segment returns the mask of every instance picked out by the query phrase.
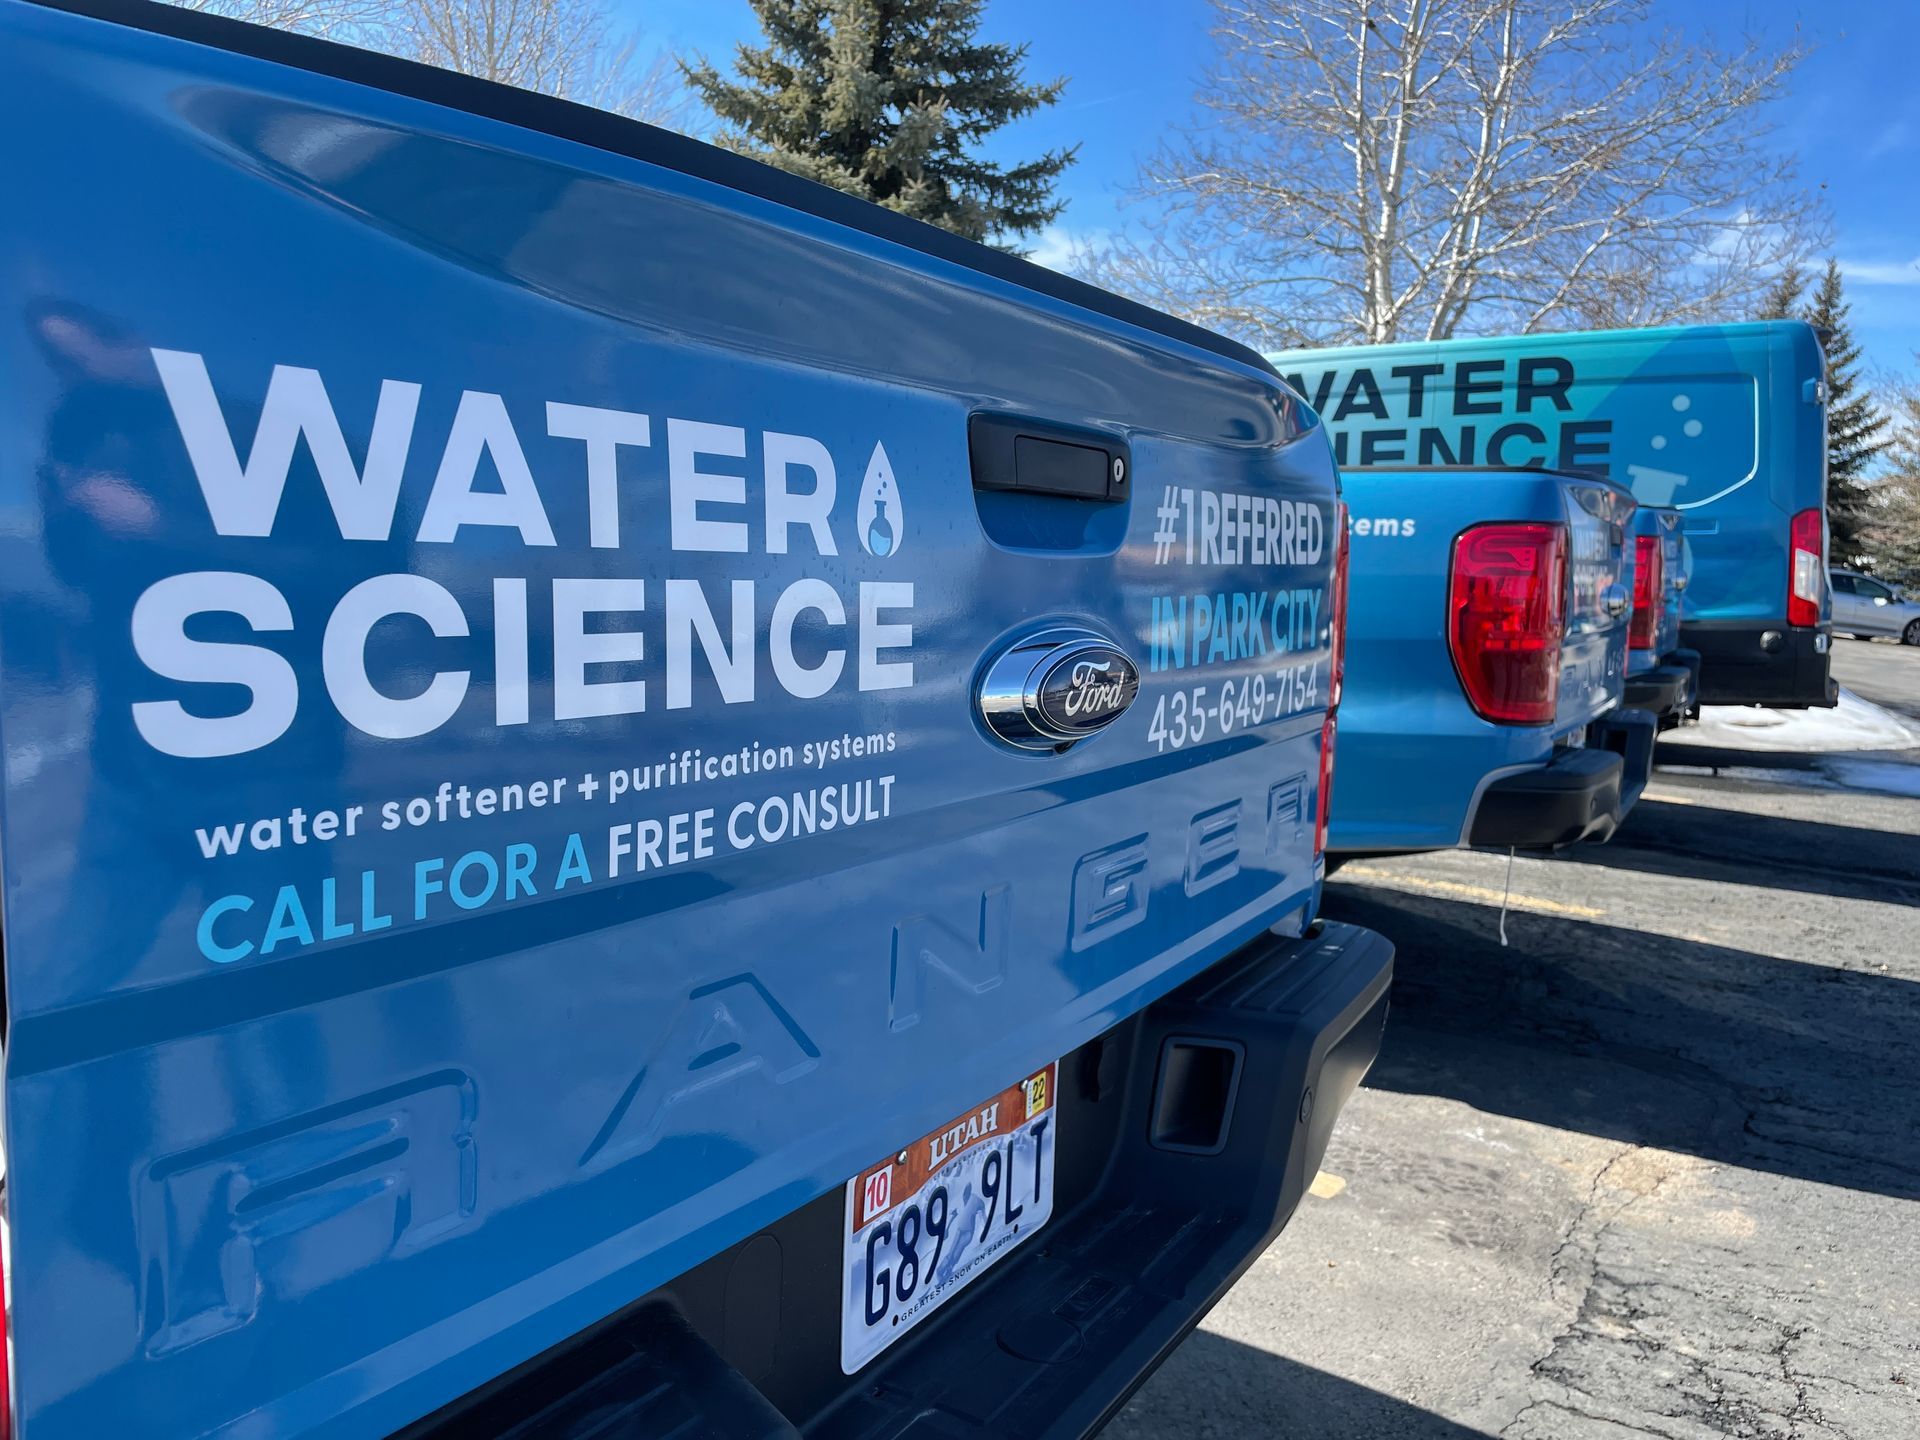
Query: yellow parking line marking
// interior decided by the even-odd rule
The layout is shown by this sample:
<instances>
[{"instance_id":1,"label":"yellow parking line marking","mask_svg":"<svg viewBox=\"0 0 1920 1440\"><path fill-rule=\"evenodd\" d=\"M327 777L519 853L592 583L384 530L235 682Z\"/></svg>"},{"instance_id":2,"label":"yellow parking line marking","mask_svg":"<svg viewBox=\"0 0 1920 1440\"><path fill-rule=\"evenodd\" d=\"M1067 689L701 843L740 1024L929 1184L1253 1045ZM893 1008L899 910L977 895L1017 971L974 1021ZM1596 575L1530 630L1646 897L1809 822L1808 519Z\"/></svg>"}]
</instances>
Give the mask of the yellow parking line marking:
<instances>
[{"instance_id":1,"label":"yellow parking line marking","mask_svg":"<svg viewBox=\"0 0 1920 1440\"><path fill-rule=\"evenodd\" d=\"M1351 863L1341 867L1340 876L1382 880L1396 888L1409 888L1473 899L1498 906L1505 897L1508 908L1591 919L1603 917L1607 912L1599 908L1517 894L1504 897L1501 890L1481 886L1404 874L1368 865Z\"/></svg>"},{"instance_id":2,"label":"yellow parking line marking","mask_svg":"<svg viewBox=\"0 0 1920 1440\"><path fill-rule=\"evenodd\" d=\"M1323 1170L1319 1171L1309 1187L1309 1194L1321 1199L1330 1199L1335 1197L1346 1188L1347 1183L1344 1179Z\"/></svg>"}]
</instances>

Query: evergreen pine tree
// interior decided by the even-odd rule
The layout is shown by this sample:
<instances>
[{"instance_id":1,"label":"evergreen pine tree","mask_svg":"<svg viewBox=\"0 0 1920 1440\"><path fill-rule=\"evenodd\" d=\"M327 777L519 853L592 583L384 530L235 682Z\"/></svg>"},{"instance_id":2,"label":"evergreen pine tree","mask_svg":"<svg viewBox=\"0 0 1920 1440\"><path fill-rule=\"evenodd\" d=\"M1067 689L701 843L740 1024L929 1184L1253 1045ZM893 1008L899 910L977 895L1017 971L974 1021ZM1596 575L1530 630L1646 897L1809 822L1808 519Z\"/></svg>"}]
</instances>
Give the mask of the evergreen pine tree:
<instances>
[{"instance_id":1,"label":"evergreen pine tree","mask_svg":"<svg viewBox=\"0 0 1920 1440\"><path fill-rule=\"evenodd\" d=\"M1808 280L1804 268L1796 262L1789 262L1776 278L1766 294L1756 317L1761 320L1776 320L1798 317Z\"/></svg>"},{"instance_id":2,"label":"evergreen pine tree","mask_svg":"<svg viewBox=\"0 0 1920 1440\"><path fill-rule=\"evenodd\" d=\"M1871 503L1863 474L1890 441L1880 437L1889 422L1860 383L1858 369L1861 353L1852 336L1837 261L1829 260L1822 278L1802 316L1820 333L1826 356L1827 406L1827 516L1832 560L1839 564L1857 564L1864 558L1866 546L1863 531L1871 520Z\"/></svg>"},{"instance_id":3,"label":"evergreen pine tree","mask_svg":"<svg viewBox=\"0 0 1920 1440\"><path fill-rule=\"evenodd\" d=\"M1053 182L1075 158L1071 148L1007 168L980 158L976 147L1000 127L1059 99L1065 80L1028 85L1019 73L1026 47L981 43L977 37L982 0L750 0L767 43L737 48L737 82L704 61L686 68L687 79L726 125L722 145L976 240L1030 234L1057 217L1065 203L1052 198Z\"/></svg>"}]
</instances>

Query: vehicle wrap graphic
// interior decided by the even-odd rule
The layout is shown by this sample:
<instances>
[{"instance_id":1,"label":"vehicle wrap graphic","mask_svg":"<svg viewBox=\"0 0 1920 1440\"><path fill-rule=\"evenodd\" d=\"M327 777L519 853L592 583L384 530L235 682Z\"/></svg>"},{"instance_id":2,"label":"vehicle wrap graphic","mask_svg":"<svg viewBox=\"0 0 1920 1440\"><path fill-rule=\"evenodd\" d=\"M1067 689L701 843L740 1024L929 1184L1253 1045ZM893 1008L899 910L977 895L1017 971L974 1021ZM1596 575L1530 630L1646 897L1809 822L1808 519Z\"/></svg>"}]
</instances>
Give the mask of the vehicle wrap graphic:
<instances>
[{"instance_id":1,"label":"vehicle wrap graphic","mask_svg":"<svg viewBox=\"0 0 1920 1440\"><path fill-rule=\"evenodd\" d=\"M504 729L547 720L604 729L649 712L681 713L697 735L708 711L766 700L815 701L835 690L890 691L913 685L913 580L825 579L850 542L882 558L900 547L899 485L882 442L855 442L867 474L851 534L832 450L810 435L560 402L514 404L488 390L460 390L444 434L421 425L422 385L404 380L355 381L277 363L259 394L244 373L227 388L255 420L248 435L232 428L201 354L156 348L149 351L195 487L157 499L187 513L165 517L171 528L222 543L231 569L199 565L155 578L134 598L128 624L146 698L129 706L135 732L155 752L207 765L285 744L304 706L327 708L353 729L381 741L413 741L456 720ZM394 797L366 791L317 808L222 816L192 829L204 860L355 840L365 831L418 833L422 846L410 862L217 895L201 910L194 934L202 956L220 965L572 889L889 817L896 775L875 770L897 741L886 731L800 740L750 733L735 750L670 749L664 758L610 767L501 769ZM317 685L266 640L299 627L283 590L247 565L249 541L286 533L295 454L305 448L328 521L302 527L310 551L339 553L340 594L321 593ZM426 565L358 578L348 551L386 547L408 531ZM363 461L352 457L331 391L375 398ZM472 849L459 844L466 821L521 816L516 833ZM809 575L775 584L753 577L764 556L808 555ZM550 445L537 471L513 416L544 415ZM666 454L647 484L622 483L622 455L652 459L656 433ZM395 650L394 635L426 633L439 642L491 634L488 650L434 645ZM416 508L398 503L409 460L433 476ZM706 804L702 785L756 778L747 795ZM620 553L620 574L584 564L597 550ZM465 603L434 574L452 570L469 590ZM529 578L530 557L545 551L551 575ZM655 800L669 785L688 794L684 808ZM654 678L621 678L651 659ZM674 573L699 556L699 577Z\"/></svg>"},{"instance_id":2,"label":"vehicle wrap graphic","mask_svg":"<svg viewBox=\"0 0 1920 1440\"><path fill-rule=\"evenodd\" d=\"M1657 357L1633 373L1621 374L1617 357L1556 345L1553 336L1510 342L1507 355L1452 359L1432 350L1433 359L1342 363L1317 369L1296 356L1281 368L1328 425L1339 464L1362 466L1417 465L1539 467L1603 475L1629 485L1641 503L1689 508L1704 505L1751 481L1756 473L1758 388L1753 377L1731 372L1676 375Z\"/></svg>"},{"instance_id":3,"label":"vehicle wrap graphic","mask_svg":"<svg viewBox=\"0 0 1920 1440\"><path fill-rule=\"evenodd\" d=\"M1282 353L1269 358L1319 415L1343 467L1543 468L1602 476L1630 488L1639 504L1676 508L1694 552L1697 572L1683 598L1683 622L1762 630L1784 622L1791 516L1824 504L1826 400L1823 357L1813 329L1798 321L1405 343Z\"/></svg>"}]
</instances>

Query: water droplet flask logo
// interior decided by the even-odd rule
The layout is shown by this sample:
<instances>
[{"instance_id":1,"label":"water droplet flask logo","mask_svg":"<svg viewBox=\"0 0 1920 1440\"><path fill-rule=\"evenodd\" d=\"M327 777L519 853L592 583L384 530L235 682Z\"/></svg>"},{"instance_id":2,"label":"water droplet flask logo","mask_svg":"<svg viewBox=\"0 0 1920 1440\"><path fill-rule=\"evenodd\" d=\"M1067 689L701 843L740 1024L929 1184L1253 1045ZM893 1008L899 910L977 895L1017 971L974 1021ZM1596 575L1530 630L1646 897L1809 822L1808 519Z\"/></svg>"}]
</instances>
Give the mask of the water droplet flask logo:
<instances>
[{"instance_id":1,"label":"water droplet flask logo","mask_svg":"<svg viewBox=\"0 0 1920 1440\"><path fill-rule=\"evenodd\" d=\"M856 521L860 543L867 552L877 557L888 557L898 550L904 534L904 510L896 480L883 445L876 443L857 499Z\"/></svg>"}]
</instances>

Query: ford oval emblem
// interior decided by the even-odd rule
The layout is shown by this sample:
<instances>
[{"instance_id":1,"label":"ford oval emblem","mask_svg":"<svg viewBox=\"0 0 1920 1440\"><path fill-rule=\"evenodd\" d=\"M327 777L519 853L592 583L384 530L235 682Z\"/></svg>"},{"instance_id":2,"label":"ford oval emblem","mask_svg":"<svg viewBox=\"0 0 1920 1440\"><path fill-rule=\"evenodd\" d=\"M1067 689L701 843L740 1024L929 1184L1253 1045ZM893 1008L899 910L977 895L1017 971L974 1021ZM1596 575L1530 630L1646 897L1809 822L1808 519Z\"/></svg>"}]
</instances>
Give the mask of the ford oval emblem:
<instances>
[{"instance_id":1,"label":"ford oval emblem","mask_svg":"<svg viewBox=\"0 0 1920 1440\"><path fill-rule=\"evenodd\" d=\"M1107 727L1123 714L1138 694L1139 676L1135 664L1115 643L1092 631L1059 627L1019 640L988 667L980 683L978 702L982 721L997 738L1020 749L1060 750Z\"/></svg>"}]
</instances>

